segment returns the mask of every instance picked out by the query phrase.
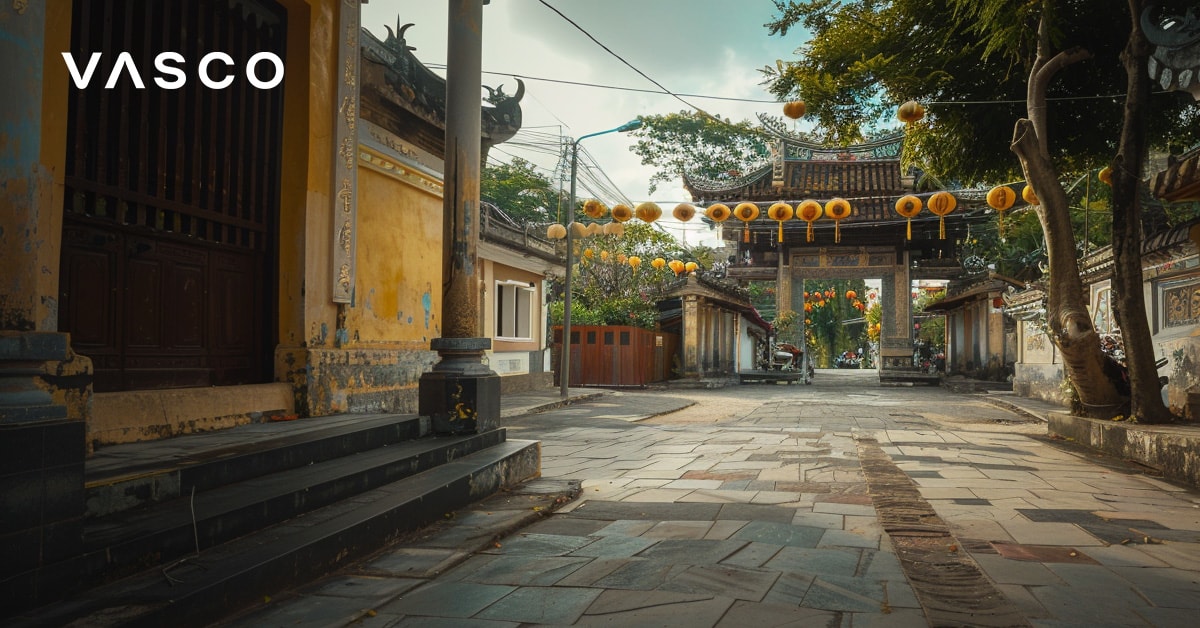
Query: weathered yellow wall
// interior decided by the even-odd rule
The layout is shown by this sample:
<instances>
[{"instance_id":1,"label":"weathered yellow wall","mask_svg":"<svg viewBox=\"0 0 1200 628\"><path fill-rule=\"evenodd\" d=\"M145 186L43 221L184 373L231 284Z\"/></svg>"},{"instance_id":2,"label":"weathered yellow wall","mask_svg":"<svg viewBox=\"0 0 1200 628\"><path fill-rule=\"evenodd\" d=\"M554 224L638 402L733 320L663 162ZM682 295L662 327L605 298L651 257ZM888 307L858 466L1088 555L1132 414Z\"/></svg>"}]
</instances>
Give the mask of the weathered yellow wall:
<instances>
[{"instance_id":1,"label":"weathered yellow wall","mask_svg":"<svg viewBox=\"0 0 1200 628\"><path fill-rule=\"evenodd\" d=\"M346 315L346 324L352 344L365 343L381 343L401 348L428 349L430 340L441 335L440 313L442 198L396 177L365 167L359 167L359 181L356 272L353 303Z\"/></svg>"}]
</instances>

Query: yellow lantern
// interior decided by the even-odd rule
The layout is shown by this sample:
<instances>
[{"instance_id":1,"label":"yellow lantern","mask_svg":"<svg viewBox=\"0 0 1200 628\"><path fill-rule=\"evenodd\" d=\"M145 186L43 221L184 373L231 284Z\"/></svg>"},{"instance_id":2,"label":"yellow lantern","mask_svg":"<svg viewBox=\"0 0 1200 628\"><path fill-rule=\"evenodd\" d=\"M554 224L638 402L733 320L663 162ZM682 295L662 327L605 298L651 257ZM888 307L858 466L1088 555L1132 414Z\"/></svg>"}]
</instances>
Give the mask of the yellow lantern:
<instances>
[{"instance_id":1,"label":"yellow lantern","mask_svg":"<svg viewBox=\"0 0 1200 628\"><path fill-rule=\"evenodd\" d=\"M734 209L734 216L744 222L743 242L750 242L749 227L749 223L758 218L760 212L756 204L748 202L744 202L737 205Z\"/></svg>"},{"instance_id":2,"label":"yellow lantern","mask_svg":"<svg viewBox=\"0 0 1200 628\"><path fill-rule=\"evenodd\" d=\"M646 223L651 223L655 221L660 217L662 212L660 207L654 202L647 201L640 204L636 207L635 212L636 217Z\"/></svg>"},{"instance_id":3,"label":"yellow lantern","mask_svg":"<svg viewBox=\"0 0 1200 628\"><path fill-rule=\"evenodd\" d=\"M684 270L689 273L695 272L699 267L698 263L692 261L688 261L684 266Z\"/></svg>"},{"instance_id":4,"label":"yellow lantern","mask_svg":"<svg viewBox=\"0 0 1200 628\"><path fill-rule=\"evenodd\" d=\"M809 223L807 227L806 242L813 242L813 223L822 217L824 210L823 206L818 202L814 200L804 200L796 209L795 213L796 217Z\"/></svg>"},{"instance_id":5,"label":"yellow lantern","mask_svg":"<svg viewBox=\"0 0 1200 628\"><path fill-rule=\"evenodd\" d=\"M826 203L823 212L835 222L835 243L840 243L840 221L850 216L852 209L850 203L844 199L840 198L835 198Z\"/></svg>"},{"instance_id":6,"label":"yellow lantern","mask_svg":"<svg viewBox=\"0 0 1200 628\"><path fill-rule=\"evenodd\" d=\"M792 218L794 214L793 208L787 203L779 202L770 206L766 212L769 218L778 222L778 242L783 243L783 228L784 222Z\"/></svg>"},{"instance_id":7,"label":"yellow lantern","mask_svg":"<svg viewBox=\"0 0 1200 628\"><path fill-rule=\"evenodd\" d=\"M640 266L641 262L641 258L637 256L630 256L628 259L628 263L633 270L637 271Z\"/></svg>"},{"instance_id":8,"label":"yellow lantern","mask_svg":"<svg viewBox=\"0 0 1200 628\"><path fill-rule=\"evenodd\" d=\"M918 197L911 195L906 195L897 200L895 207L896 212L907 219L907 239L911 241L911 219L919 214L923 206L922 202Z\"/></svg>"},{"instance_id":9,"label":"yellow lantern","mask_svg":"<svg viewBox=\"0 0 1200 628\"><path fill-rule=\"evenodd\" d=\"M677 277L684 269L685 265L682 261L678 260L671 260L668 264L668 266L674 273Z\"/></svg>"},{"instance_id":10,"label":"yellow lantern","mask_svg":"<svg viewBox=\"0 0 1200 628\"><path fill-rule=\"evenodd\" d=\"M1027 183L1022 192L1022 197L1025 202L1031 205L1041 205L1038 197L1031 185Z\"/></svg>"},{"instance_id":11,"label":"yellow lantern","mask_svg":"<svg viewBox=\"0 0 1200 628\"><path fill-rule=\"evenodd\" d=\"M628 260L627 256L623 253L618 253L616 257L617 264L625 264Z\"/></svg>"},{"instance_id":12,"label":"yellow lantern","mask_svg":"<svg viewBox=\"0 0 1200 628\"><path fill-rule=\"evenodd\" d=\"M622 223L630 220L633 216L633 209L626 205L622 204L616 204L611 209L611 213L613 220Z\"/></svg>"},{"instance_id":13,"label":"yellow lantern","mask_svg":"<svg viewBox=\"0 0 1200 628\"><path fill-rule=\"evenodd\" d=\"M897 113L897 118L901 121L907 124L911 124L922 119L925 113L924 107L916 101L908 101L899 106Z\"/></svg>"},{"instance_id":14,"label":"yellow lantern","mask_svg":"<svg viewBox=\"0 0 1200 628\"><path fill-rule=\"evenodd\" d=\"M606 261L610 258L610 253L606 250L601 250L600 253L600 257L602 261Z\"/></svg>"},{"instance_id":15,"label":"yellow lantern","mask_svg":"<svg viewBox=\"0 0 1200 628\"><path fill-rule=\"evenodd\" d=\"M1098 173L1098 177L1100 181L1110 186L1112 185L1112 170L1111 165L1103 169Z\"/></svg>"},{"instance_id":16,"label":"yellow lantern","mask_svg":"<svg viewBox=\"0 0 1200 628\"><path fill-rule=\"evenodd\" d=\"M806 109L805 102L796 100L788 102L783 105L783 112L786 117L793 119L800 119L805 113Z\"/></svg>"},{"instance_id":17,"label":"yellow lantern","mask_svg":"<svg viewBox=\"0 0 1200 628\"><path fill-rule=\"evenodd\" d=\"M729 207L723 204L718 203L707 208L706 215L715 222L722 223L730 217L731 211Z\"/></svg>"},{"instance_id":18,"label":"yellow lantern","mask_svg":"<svg viewBox=\"0 0 1200 628\"><path fill-rule=\"evenodd\" d=\"M660 257L661 258L656 258L651 262L651 266L657 270L662 270L666 265L666 260Z\"/></svg>"},{"instance_id":19,"label":"yellow lantern","mask_svg":"<svg viewBox=\"0 0 1200 628\"><path fill-rule=\"evenodd\" d=\"M607 208L602 203L594 199L590 199L583 204L583 210L584 214L591 218L596 219L602 218L606 214Z\"/></svg>"},{"instance_id":20,"label":"yellow lantern","mask_svg":"<svg viewBox=\"0 0 1200 628\"><path fill-rule=\"evenodd\" d=\"M572 236L577 239L586 237L588 234L587 226L578 222L572 222L569 227Z\"/></svg>"},{"instance_id":21,"label":"yellow lantern","mask_svg":"<svg viewBox=\"0 0 1200 628\"><path fill-rule=\"evenodd\" d=\"M673 209L673 217L681 222L686 222L692 219L695 214L695 207L687 203L680 203Z\"/></svg>"},{"instance_id":22,"label":"yellow lantern","mask_svg":"<svg viewBox=\"0 0 1200 628\"><path fill-rule=\"evenodd\" d=\"M604 226L598 223L588 223L585 228L585 237L593 237L604 233Z\"/></svg>"},{"instance_id":23,"label":"yellow lantern","mask_svg":"<svg viewBox=\"0 0 1200 628\"><path fill-rule=\"evenodd\" d=\"M594 256L594 251L590 248L586 248L583 252L583 257L590 259Z\"/></svg>"},{"instance_id":24,"label":"yellow lantern","mask_svg":"<svg viewBox=\"0 0 1200 628\"><path fill-rule=\"evenodd\" d=\"M623 236L625 229L623 223L619 222L610 222L603 226L602 230L603 234L619 237Z\"/></svg>"},{"instance_id":25,"label":"yellow lantern","mask_svg":"<svg viewBox=\"0 0 1200 628\"><path fill-rule=\"evenodd\" d=\"M955 210L957 202L956 198L950 193L943 190L932 195L928 202L928 206L931 212L939 217L939 239L945 239L945 232L944 217Z\"/></svg>"},{"instance_id":26,"label":"yellow lantern","mask_svg":"<svg viewBox=\"0 0 1200 628\"><path fill-rule=\"evenodd\" d=\"M1016 195L1012 188L1003 185L995 187L989 191L986 197L986 201L988 205L998 212L998 230L1000 235L1003 236L1003 220L1004 212L1008 210L1015 203Z\"/></svg>"},{"instance_id":27,"label":"yellow lantern","mask_svg":"<svg viewBox=\"0 0 1200 628\"><path fill-rule=\"evenodd\" d=\"M565 238L567 234L566 229L562 224L555 223L548 226L547 231L547 237L556 240Z\"/></svg>"}]
</instances>

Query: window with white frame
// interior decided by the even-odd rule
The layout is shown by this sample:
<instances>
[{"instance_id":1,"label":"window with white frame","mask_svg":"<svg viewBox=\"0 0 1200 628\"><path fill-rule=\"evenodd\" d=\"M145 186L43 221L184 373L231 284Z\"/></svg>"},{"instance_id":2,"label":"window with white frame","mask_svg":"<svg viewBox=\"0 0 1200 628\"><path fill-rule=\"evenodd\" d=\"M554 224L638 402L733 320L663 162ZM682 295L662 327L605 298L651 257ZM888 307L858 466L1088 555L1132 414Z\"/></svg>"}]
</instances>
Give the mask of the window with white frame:
<instances>
[{"instance_id":1,"label":"window with white frame","mask_svg":"<svg viewBox=\"0 0 1200 628\"><path fill-rule=\"evenodd\" d=\"M495 296L495 333L497 338L513 340L532 340L532 316L535 291L531 282L510 281L497 281Z\"/></svg>"}]
</instances>

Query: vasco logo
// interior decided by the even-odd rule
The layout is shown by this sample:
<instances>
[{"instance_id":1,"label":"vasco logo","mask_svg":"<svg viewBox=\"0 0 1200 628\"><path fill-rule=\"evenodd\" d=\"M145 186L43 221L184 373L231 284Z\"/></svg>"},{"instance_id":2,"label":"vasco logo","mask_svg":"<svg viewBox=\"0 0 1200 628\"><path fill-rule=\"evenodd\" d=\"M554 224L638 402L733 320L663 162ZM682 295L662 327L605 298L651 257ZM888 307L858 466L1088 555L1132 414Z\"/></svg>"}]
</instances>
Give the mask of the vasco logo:
<instances>
[{"instance_id":1,"label":"vasco logo","mask_svg":"<svg viewBox=\"0 0 1200 628\"><path fill-rule=\"evenodd\" d=\"M245 66L245 79L255 88L266 90L278 86L284 78L284 65L279 56L269 52L259 52L249 58ZM227 70L235 65L233 58L224 52L210 52L201 58L196 68L198 77L202 84L211 89L224 89L231 85L235 79L236 74ZM154 58L154 67L158 74L153 80L160 88L174 90L186 86L188 76L182 66L186 63L185 56L176 52L162 52ZM127 73L136 89L145 89L145 84L130 52L120 52L105 84L104 89L114 89L123 73ZM62 52L62 56L76 88L84 89L89 86L102 57L100 51L92 53L85 68L81 72L72 52ZM269 80L261 80L256 73L257 65L268 62L274 72Z\"/></svg>"}]
</instances>

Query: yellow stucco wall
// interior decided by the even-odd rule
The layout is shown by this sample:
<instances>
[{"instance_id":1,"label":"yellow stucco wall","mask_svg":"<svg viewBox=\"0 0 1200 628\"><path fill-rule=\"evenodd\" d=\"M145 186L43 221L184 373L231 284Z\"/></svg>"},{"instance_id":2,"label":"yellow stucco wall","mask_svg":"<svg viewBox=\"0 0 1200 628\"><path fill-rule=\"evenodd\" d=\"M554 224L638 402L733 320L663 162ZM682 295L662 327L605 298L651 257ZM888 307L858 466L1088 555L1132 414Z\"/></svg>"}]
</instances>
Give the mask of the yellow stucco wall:
<instances>
[{"instance_id":1,"label":"yellow stucco wall","mask_svg":"<svg viewBox=\"0 0 1200 628\"><path fill-rule=\"evenodd\" d=\"M399 177L360 164L359 179L356 272L353 302L346 315L346 325L351 343L383 343L401 348L428 349L430 340L441 335L440 313L442 198Z\"/></svg>"}]
</instances>

